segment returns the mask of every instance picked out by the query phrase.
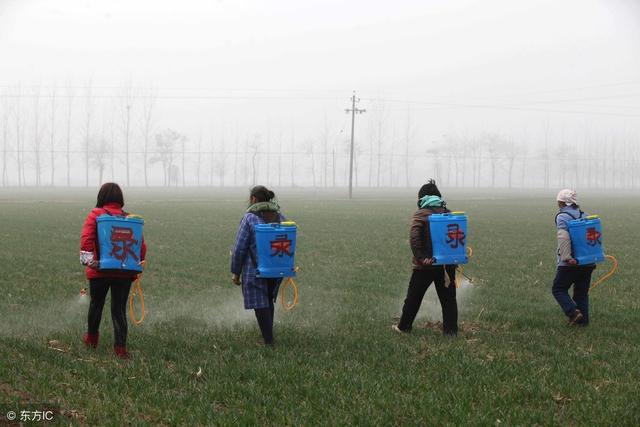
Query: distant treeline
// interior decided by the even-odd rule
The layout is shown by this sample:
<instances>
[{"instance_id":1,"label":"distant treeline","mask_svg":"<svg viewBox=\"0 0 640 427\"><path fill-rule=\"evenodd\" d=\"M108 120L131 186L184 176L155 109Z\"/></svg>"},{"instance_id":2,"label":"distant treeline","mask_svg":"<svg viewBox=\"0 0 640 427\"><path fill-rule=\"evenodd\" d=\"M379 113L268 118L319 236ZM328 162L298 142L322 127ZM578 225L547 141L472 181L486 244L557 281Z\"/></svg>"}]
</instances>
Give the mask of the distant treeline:
<instances>
[{"instance_id":1,"label":"distant treeline","mask_svg":"<svg viewBox=\"0 0 640 427\"><path fill-rule=\"evenodd\" d=\"M163 126L157 107L157 89L140 89L127 84L107 95L88 84L84 87L10 87L0 90L0 186L95 186L110 179L128 186L246 186L257 182L280 186L341 187L348 184L349 148L348 132L337 132L325 118L315 136L297 136L293 130L244 133L238 131L239 126L209 135L188 136L184 132ZM372 114L357 128L354 161L354 186L359 187L410 187L421 183L430 176L450 187L515 187L640 188L640 146L637 135L617 133L603 134L585 132L579 141L567 140L552 134L551 126L543 124L538 136L524 141L496 132L487 132L474 136L444 135L435 141L423 141L409 115L401 122L393 122L382 114Z\"/></svg>"}]
</instances>

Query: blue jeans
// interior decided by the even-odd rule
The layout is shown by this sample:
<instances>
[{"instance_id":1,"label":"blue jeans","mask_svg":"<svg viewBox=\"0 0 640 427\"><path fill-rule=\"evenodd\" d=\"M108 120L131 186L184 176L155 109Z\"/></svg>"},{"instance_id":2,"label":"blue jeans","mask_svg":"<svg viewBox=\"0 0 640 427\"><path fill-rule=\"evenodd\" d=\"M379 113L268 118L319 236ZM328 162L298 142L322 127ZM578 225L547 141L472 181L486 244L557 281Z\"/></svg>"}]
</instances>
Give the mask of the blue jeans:
<instances>
[{"instance_id":1,"label":"blue jeans","mask_svg":"<svg viewBox=\"0 0 640 427\"><path fill-rule=\"evenodd\" d=\"M567 317L572 317L575 313L578 308L583 315L583 319L577 323L585 325L589 323L589 294L588 296L592 273L595 267L593 266L559 266L552 287L552 293L560 306ZM568 291L573 284L573 298L570 297Z\"/></svg>"}]
</instances>

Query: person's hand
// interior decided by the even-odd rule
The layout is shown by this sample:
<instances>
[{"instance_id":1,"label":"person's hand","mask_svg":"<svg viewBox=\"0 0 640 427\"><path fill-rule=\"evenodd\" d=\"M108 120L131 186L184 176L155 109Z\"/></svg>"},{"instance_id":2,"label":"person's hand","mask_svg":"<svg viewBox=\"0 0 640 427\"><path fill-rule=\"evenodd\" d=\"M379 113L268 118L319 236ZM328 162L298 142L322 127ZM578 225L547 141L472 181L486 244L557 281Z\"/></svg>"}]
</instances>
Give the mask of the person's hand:
<instances>
[{"instance_id":1,"label":"person's hand","mask_svg":"<svg viewBox=\"0 0 640 427\"><path fill-rule=\"evenodd\" d=\"M425 266L429 266L433 264L434 260L433 258L426 258L422 260L422 265Z\"/></svg>"},{"instance_id":2,"label":"person's hand","mask_svg":"<svg viewBox=\"0 0 640 427\"><path fill-rule=\"evenodd\" d=\"M88 267L92 269L97 270L99 269L99 260L91 260L87 265Z\"/></svg>"},{"instance_id":3,"label":"person's hand","mask_svg":"<svg viewBox=\"0 0 640 427\"><path fill-rule=\"evenodd\" d=\"M235 274L232 274L232 281L234 285L238 286L242 283L240 283L240 279L239 275Z\"/></svg>"},{"instance_id":4,"label":"person's hand","mask_svg":"<svg viewBox=\"0 0 640 427\"><path fill-rule=\"evenodd\" d=\"M574 266L578 265L578 263L576 259L572 258L571 258L566 261L568 265Z\"/></svg>"}]
</instances>

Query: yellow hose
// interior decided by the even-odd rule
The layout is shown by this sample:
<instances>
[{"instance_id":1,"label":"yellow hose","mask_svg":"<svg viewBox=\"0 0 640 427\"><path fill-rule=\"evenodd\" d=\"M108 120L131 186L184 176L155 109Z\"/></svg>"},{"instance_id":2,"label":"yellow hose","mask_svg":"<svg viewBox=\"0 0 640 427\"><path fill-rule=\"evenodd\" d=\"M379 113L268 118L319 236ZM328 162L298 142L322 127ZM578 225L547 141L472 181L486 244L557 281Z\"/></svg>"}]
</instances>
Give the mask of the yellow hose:
<instances>
[{"instance_id":1,"label":"yellow hose","mask_svg":"<svg viewBox=\"0 0 640 427\"><path fill-rule=\"evenodd\" d=\"M144 297L141 284L141 278L142 274L141 273L136 276L136 278L133 283L129 299L129 312L130 318L133 324L137 326L142 324L145 318L145 306ZM135 316L134 306L134 302L136 295L136 293L140 301L140 305L141 317L137 320ZM141 264L143 267L146 261L142 261Z\"/></svg>"},{"instance_id":2,"label":"yellow hose","mask_svg":"<svg viewBox=\"0 0 640 427\"><path fill-rule=\"evenodd\" d=\"M131 321L136 325L139 325L143 323L145 316L145 308L144 297L140 281L140 276L133 282L132 290L130 294L129 303L129 313ZM134 301L137 294L140 301L140 305L141 317L138 319L136 319L134 309Z\"/></svg>"},{"instance_id":3,"label":"yellow hose","mask_svg":"<svg viewBox=\"0 0 640 427\"><path fill-rule=\"evenodd\" d=\"M471 278L464 274L464 271L462 265L458 265L457 269L456 269L459 274L463 276L468 280L469 284L473 285L473 281ZM470 259L473 255L473 249L469 246L467 246L467 255ZM455 283L455 287L458 288L460 287L458 280L456 279Z\"/></svg>"},{"instance_id":4,"label":"yellow hose","mask_svg":"<svg viewBox=\"0 0 640 427\"><path fill-rule=\"evenodd\" d=\"M611 269L604 275L594 283L590 286L589 291L593 290L594 289L601 284L610 278L617 271L618 267L618 263L617 259L613 256L609 255L606 255L606 258L612 261L613 265Z\"/></svg>"},{"instance_id":5,"label":"yellow hose","mask_svg":"<svg viewBox=\"0 0 640 427\"><path fill-rule=\"evenodd\" d=\"M280 292L281 304L285 311L289 311L295 307L298 303L298 289L296 284L292 277L289 277L281 286ZM290 286L293 290L293 301L290 303L287 302L286 294L286 290Z\"/></svg>"}]
</instances>

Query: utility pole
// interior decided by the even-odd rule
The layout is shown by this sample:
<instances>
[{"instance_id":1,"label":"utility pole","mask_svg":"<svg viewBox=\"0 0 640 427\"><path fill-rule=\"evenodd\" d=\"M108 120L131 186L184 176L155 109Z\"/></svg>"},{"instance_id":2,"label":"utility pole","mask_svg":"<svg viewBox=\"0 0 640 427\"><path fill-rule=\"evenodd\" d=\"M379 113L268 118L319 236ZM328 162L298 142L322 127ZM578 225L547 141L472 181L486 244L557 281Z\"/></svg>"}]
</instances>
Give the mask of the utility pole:
<instances>
[{"instance_id":1,"label":"utility pole","mask_svg":"<svg viewBox=\"0 0 640 427\"><path fill-rule=\"evenodd\" d=\"M363 109L357 109L355 104L361 100L356 97L355 90L351 98L352 108L350 109L345 109L346 114L351 113L352 117L351 128L350 158L349 177L349 199L352 199L352 189L353 175L354 153L354 135L355 115L364 113L367 110Z\"/></svg>"}]
</instances>

